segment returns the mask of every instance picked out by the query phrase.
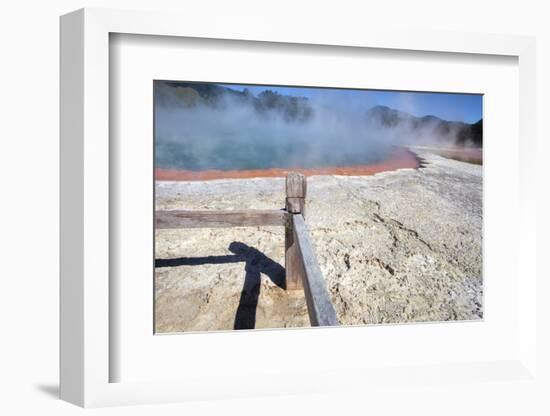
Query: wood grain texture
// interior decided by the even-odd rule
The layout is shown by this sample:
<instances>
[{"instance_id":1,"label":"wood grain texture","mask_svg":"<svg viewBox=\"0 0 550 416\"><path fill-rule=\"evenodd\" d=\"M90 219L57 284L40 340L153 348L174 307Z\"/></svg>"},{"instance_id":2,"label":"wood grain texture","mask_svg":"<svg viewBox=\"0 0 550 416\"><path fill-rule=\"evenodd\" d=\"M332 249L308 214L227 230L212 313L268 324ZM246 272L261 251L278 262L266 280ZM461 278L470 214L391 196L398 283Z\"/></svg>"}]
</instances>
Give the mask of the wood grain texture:
<instances>
[{"instance_id":1,"label":"wood grain texture","mask_svg":"<svg viewBox=\"0 0 550 416\"><path fill-rule=\"evenodd\" d=\"M286 218L288 214L283 210L166 210L155 212L155 221L156 229L197 228L217 228L228 227L251 226L285 226L288 222Z\"/></svg>"},{"instance_id":2,"label":"wood grain texture","mask_svg":"<svg viewBox=\"0 0 550 416\"><path fill-rule=\"evenodd\" d=\"M292 224L290 220L285 228L285 286L286 290L300 290L303 288L302 281L303 270L302 266L302 262L300 258L300 253L294 237L294 232Z\"/></svg>"},{"instance_id":3,"label":"wood grain texture","mask_svg":"<svg viewBox=\"0 0 550 416\"><path fill-rule=\"evenodd\" d=\"M290 213L300 213L304 214L305 210L305 200L307 189L307 185L306 178L303 174L292 172L286 176L286 210Z\"/></svg>"},{"instance_id":4,"label":"wood grain texture","mask_svg":"<svg viewBox=\"0 0 550 416\"><path fill-rule=\"evenodd\" d=\"M295 243L299 251L297 258L301 260L303 273L302 277L304 290L311 324L313 326L332 326L339 325L335 310L326 287L324 279L316 258L308 231L303 216L298 214L292 216Z\"/></svg>"},{"instance_id":5,"label":"wood grain texture","mask_svg":"<svg viewBox=\"0 0 550 416\"><path fill-rule=\"evenodd\" d=\"M285 230L285 258L286 290L301 290L303 287L302 282L303 268L299 250L294 237L293 223L290 219L287 223ZM305 207L305 198L307 185L305 175L298 173L292 172L287 174L286 179L286 194L285 205L286 211L290 214L299 214L304 215Z\"/></svg>"},{"instance_id":6,"label":"wood grain texture","mask_svg":"<svg viewBox=\"0 0 550 416\"><path fill-rule=\"evenodd\" d=\"M304 198L306 195L306 179L304 175L296 172L289 172L286 177L286 197L299 197Z\"/></svg>"}]
</instances>

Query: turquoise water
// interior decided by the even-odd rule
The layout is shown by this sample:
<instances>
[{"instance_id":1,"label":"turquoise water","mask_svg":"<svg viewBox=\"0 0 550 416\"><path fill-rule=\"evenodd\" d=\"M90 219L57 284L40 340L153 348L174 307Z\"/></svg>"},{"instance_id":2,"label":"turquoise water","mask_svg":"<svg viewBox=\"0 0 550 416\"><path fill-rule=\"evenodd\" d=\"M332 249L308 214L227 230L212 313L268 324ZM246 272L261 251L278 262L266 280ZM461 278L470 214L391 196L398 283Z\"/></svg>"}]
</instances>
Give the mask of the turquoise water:
<instances>
[{"instance_id":1,"label":"turquoise water","mask_svg":"<svg viewBox=\"0 0 550 416\"><path fill-rule=\"evenodd\" d=\"M339 146L335 140L331 147L324 143L320 145L312 140L279 140L275 141L265 140L233 140L228 138L214 142L205 143L189 141L185 144L169 141L157 140L155 148L155 160L157 168L174 169L181 169L199 171L212 169L221 170L238 170L284 168L310 168L363 165L377 163L387 159L390 149L385 147L367 147L363 150L359 146L351 148L344 146Z\"/></svg>"}]
</instances>

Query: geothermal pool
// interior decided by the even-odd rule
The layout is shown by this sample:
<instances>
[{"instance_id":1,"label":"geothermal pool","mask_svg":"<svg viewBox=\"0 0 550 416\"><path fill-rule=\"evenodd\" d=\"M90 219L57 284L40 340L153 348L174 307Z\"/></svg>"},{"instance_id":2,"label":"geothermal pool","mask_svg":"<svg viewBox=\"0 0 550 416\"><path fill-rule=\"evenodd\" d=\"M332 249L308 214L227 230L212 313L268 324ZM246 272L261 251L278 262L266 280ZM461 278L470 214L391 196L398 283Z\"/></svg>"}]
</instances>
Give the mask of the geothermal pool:
<instances>
[{"instance_id":1,"label":"geothermal pool","mask_svg":"<svg viewBox=\"0 0 550 416\"><path fill-rule=\"evenodd\" d=\"M378 155L363 163L356 163L358 158L352 159L349 164L338 164L322 163L318 166L313 166L309 163L301 165L298 158L292 162L291 166L283 167L273 166L273 160L265 168L241 169L193 169L167 168L157 165L155 169L155 180L174 181L199 181L219 179L235 179L269 177L283 177L290 171L301 172L307 176L322 175L331 175L354 176L371 175L381 172L407 168L414 169L420 167L420 160L411 150L395 147L382 154Z\"/></svg>"}]
</instances>

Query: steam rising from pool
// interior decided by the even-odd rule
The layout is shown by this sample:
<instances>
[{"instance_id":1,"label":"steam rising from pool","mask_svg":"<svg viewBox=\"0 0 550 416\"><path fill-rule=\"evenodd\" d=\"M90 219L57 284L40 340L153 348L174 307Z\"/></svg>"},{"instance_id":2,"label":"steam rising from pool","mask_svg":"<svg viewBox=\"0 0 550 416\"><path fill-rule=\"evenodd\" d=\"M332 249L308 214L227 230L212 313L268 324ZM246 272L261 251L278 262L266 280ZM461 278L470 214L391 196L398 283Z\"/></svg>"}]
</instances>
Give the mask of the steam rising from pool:
<instances>
[{"instance_id":1,"label":"steam rising from pool","mask_svg":"<svg viewBox=\"0 0 550 416\"><path fill-rule=\"evenodd\" d=\"M389 157L395 145L407 143L428 143L445 140L452 141L454 132L449 132L449 138L434 137L433 128L428 125L421 128L405 123L389 127L376 118L368 117L367 108L341 100L333 100L321 93L316 95L314 99L295 99L283 101L283 105L258 109L258 97L246 91L234 93L223 87L216 86L217 95L203 98L187 83L184 88L155 83L155 159L157 168L200 171L212 169L221 170L237 170L283 168L310 168L364 165L378 163ZM287 96L276 95L266 97L281 100Z\"/></svg>"}]
</instances>

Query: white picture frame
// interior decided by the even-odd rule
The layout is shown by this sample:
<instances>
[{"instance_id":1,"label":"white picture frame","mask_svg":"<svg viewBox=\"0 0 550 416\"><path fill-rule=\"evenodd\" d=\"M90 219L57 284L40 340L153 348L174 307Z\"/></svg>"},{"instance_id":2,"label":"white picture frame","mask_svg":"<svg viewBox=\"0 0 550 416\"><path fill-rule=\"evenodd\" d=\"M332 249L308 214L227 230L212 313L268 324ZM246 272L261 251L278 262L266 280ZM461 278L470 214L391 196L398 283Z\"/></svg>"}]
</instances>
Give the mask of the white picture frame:
<instances>
[{"instance_id":1,"label":"white picture frame","mask_svg":"<svg viewBox=\"0 0 550 416\"><path fill-rule=\"evenodd\" d=\"M60 320L61 398L83 407L193 400L198 398L235 397L276 394L290 394L340 390L359 385L372 385L380 380L391 381L400 371L387 368L365 371L346 368L316 371L295 369L272 373L261 383L244 378L236 382L228 375L222 373L218 379L191 378L178 381L110 382L109 364L116 359L109 347L110 270L109 247L110 208L109 203L110 164L109 151L109 35L114 33L313 45L331 45L335 47L373 48L448 53L517 56L519 68L519 197L518 241L515 247L518 261L517 270L523 270L517 297L517 346L507 359L456 364L449 363L423 368L420 362L415 374L421 380L433 378L434 371L450 379L464 376L466 368L474 383L483 379L483 374L491 373L493 377L519 381L536 376L536 314L535 225L533 193L535 124L535 43L533 38L516 36L456 33L432 33L406 30L381 32L377 30L345 31L330 35L321 30L302 31L292 27L280 31L280 26L267 24L242 29L237 33L230 23L222 19L207 27L188 19L181 25L182 17L176 14L98 9L83 9L61 17L61 307Z\"/></svg>"}]
</instances>

